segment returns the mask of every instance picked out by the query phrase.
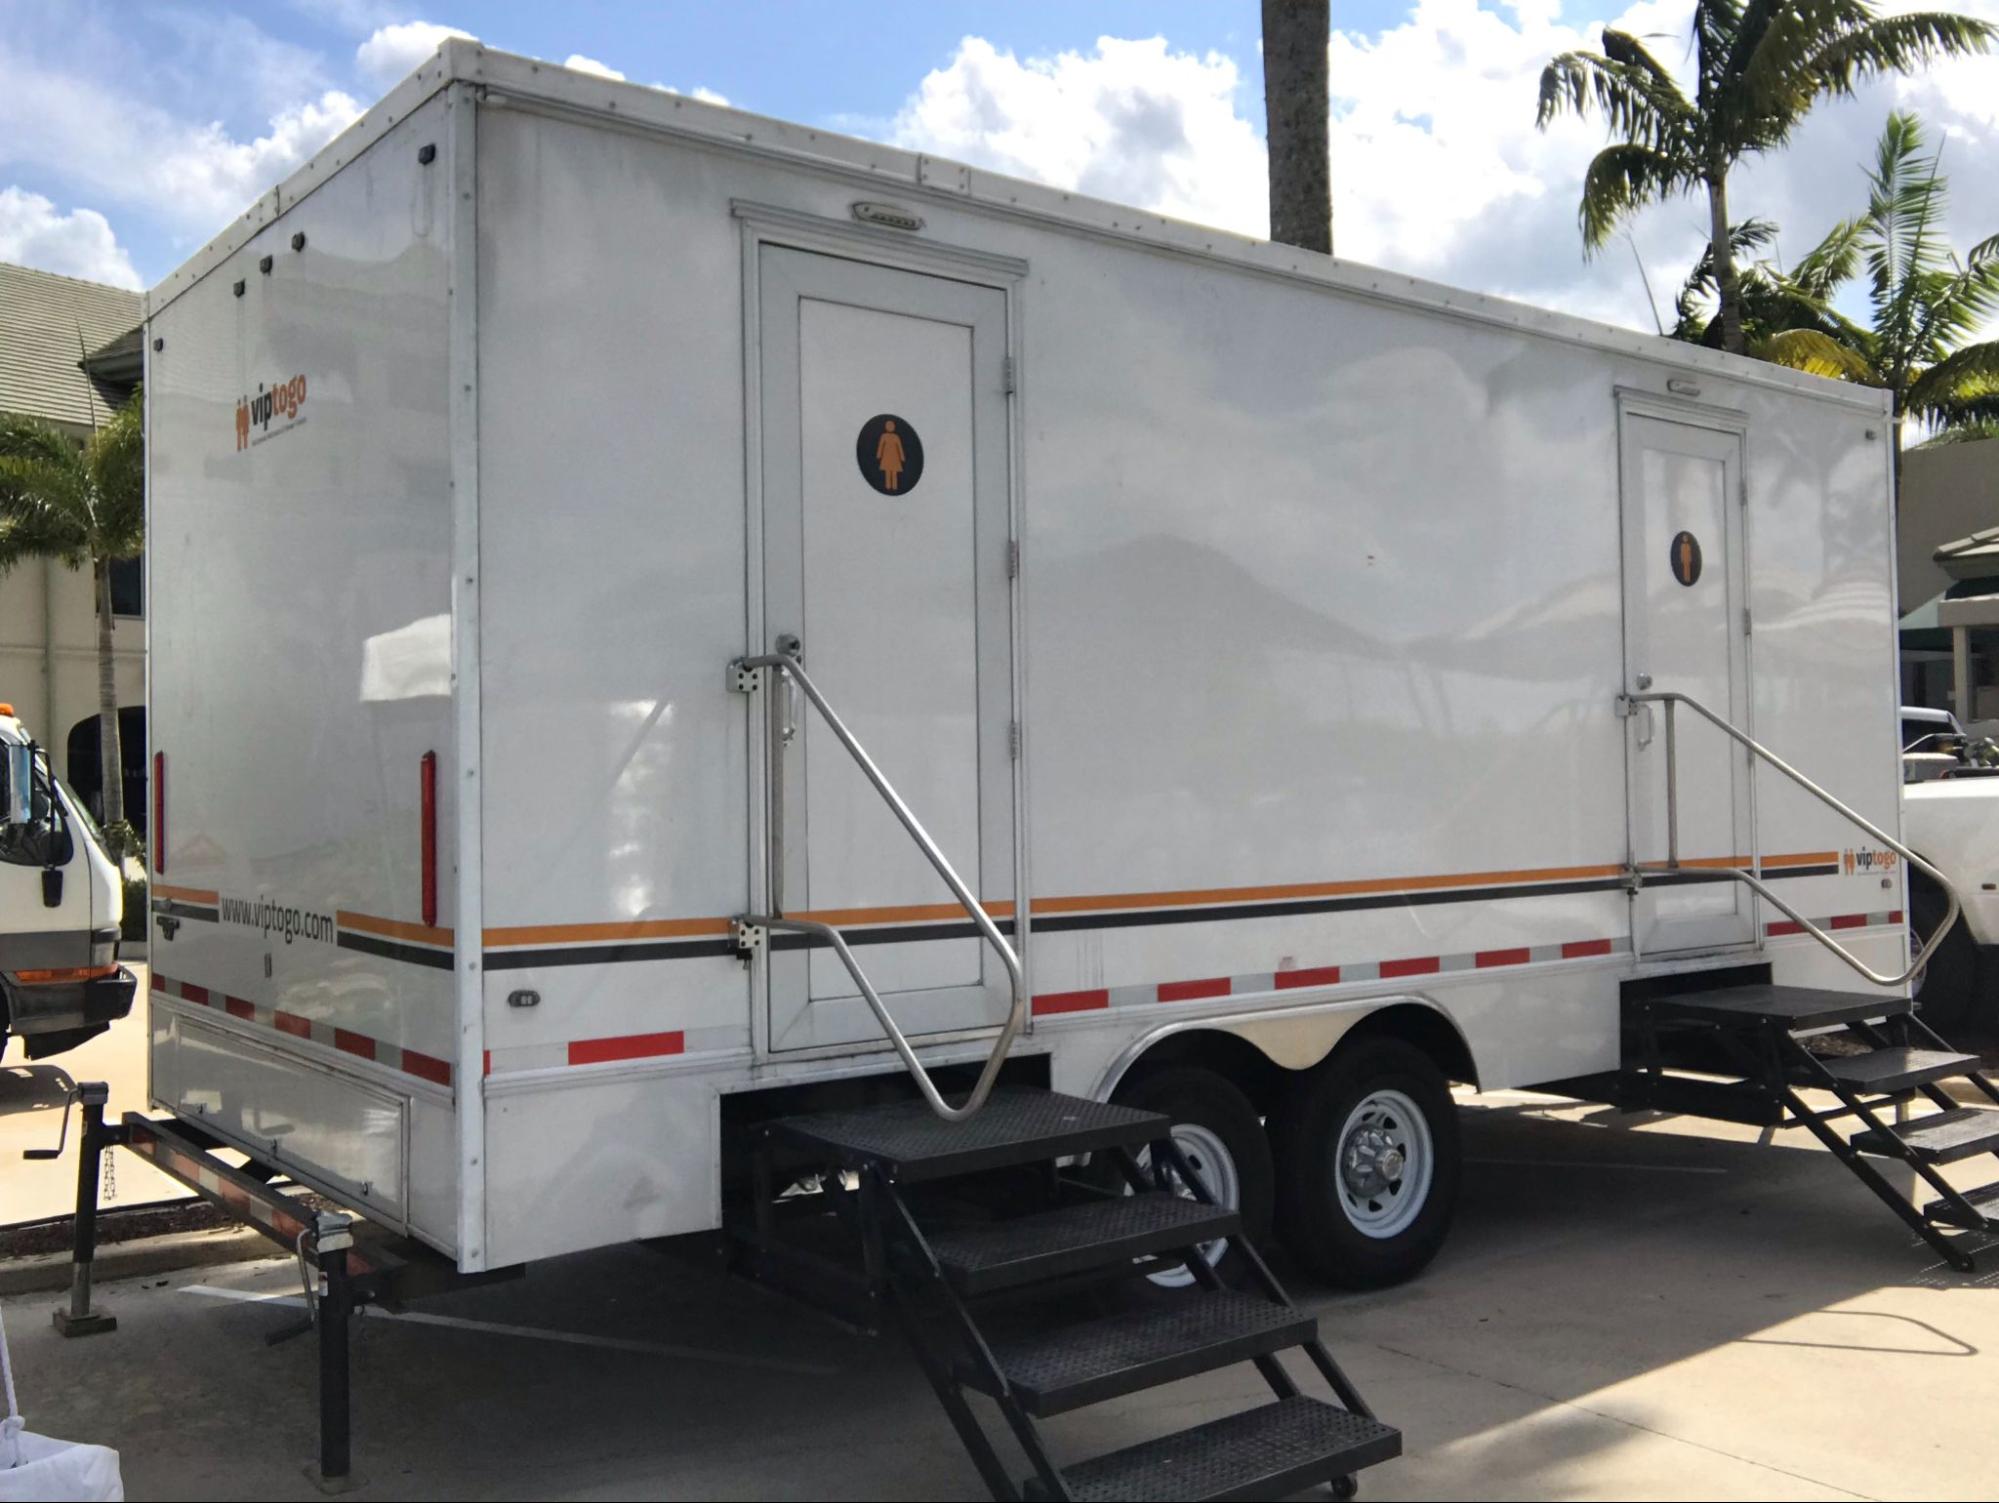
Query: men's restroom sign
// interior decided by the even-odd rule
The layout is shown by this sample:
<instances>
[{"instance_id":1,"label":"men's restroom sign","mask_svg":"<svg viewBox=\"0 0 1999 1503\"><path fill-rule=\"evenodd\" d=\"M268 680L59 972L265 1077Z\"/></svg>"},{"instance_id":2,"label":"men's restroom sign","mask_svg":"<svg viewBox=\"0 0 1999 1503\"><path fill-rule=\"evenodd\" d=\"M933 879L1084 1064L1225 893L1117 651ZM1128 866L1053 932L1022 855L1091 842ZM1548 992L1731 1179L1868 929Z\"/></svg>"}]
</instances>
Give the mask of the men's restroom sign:
<instances>
[{"instance_id":1,"label":"men's restroom sign","mask_svg":"<svg viewBox=\"0 0 1999 1503\"><path fill-rule=\"evenodd\" d=\"M1691 587L1698 581L1702 570L1702 552L1698 541L1691 532L1681 531L1670 541L1669 560L1673 575L1681 585Z\"/></svg>"},{"instance_id":2,"label":"men's restroom sign","mask_svg":"<svg viewBox=\"0 0 1999 1503\"><path fill-rule=\"evenodd\" d=\"M857 440L856 460L863 477L880 494L898 496L912 491L920 480L924 465L924 452L920 438L906 420L891 414L881 414L869 420L861 429Z\"/></svg>"}]
</instances>

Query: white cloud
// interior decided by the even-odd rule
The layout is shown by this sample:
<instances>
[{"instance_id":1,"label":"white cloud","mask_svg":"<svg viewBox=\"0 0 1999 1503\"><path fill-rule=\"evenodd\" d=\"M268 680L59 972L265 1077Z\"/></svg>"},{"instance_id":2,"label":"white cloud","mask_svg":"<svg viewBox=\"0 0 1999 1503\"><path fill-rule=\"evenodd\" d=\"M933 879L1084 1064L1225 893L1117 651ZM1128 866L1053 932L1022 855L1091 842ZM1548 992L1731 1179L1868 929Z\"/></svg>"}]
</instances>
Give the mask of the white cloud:
<instances>
[{"instance_id":1,"label":"white cloud","mask_svg":"<svg viewBox=\"0 0 1999 1503\"><path fill-rule=\"evenodd\" d=\"M1669 323L1672 297L1704 240L1705 203L1677 200L1633 217L1630 234L1586 262L1575 221L1582 170L1607 138L1600 118L1561 118L1545 133L1533 125L1539 72L1556 52L1599 45L1598 28L1563 25L1558 0L1512 0L1498 11L1471 0L1417 0L1406 21L1370 37L1335 31L1329 54L1336 245L1341 256L1646 329L1653 319L1632 253L1635 243ZM1141 207L1258 236L1268 232L1260 103L1228 57L1175 52L1167 42L1100 39L1093 51L1023 58L967 36L947 64L926 76L882 133L896 143ZM1864 201L1859 165L1898 92L1952 139L1946 159L1957 192L1952 224L1963 244L1999 228L1999 58L1948 63L1928 75L1869 86L1857 100L1824 103L1785 151L1745 164L1734 181L1734 213L1777 219L1794 255ZM1613 25L1645 37L1669 66L1682 67L1690 0L1636 0ZM1964 10L1999 17L1999 0L1959 0Z\"/></svg>"},{"instance_id":2,"label":"white cloud","mask_svg":"<svg viewBox=\"0 0 1999 1503\"><path fill-rule=\"evenodd\" d=\"M890 125L890 139L903 145L1082 192L1248 233L1262 233L1268 214L1264 152L1254 126L1234 108L1241 75L1234 60L1215 52L1200 56L1172 51L1164 39L1130 40L1102 37L1092 53L1068 52L1023 60L980 37L965 37L948 64L925 77Z\"/></svg>"},{"instance_id":3,"label":"white cloud","mask_svg":"<svg viewBox=\"0 0 1999 1503\"><path fill-rule=\"evenodd\" d=\"M419 20L379 26L356 50L356 62L363 75L379 88L385 89L401 81L429 58L445 40L455 37L471 39L473 34L455 27Z\"/></svg>"},{"instance_id":4,"label":"white cloud","mask_svg":"<svg viewBox=\"0 0 1999 1503\"><path fill-rule=\"evenodd\" d=\"M242 140L219 123L191 120L134 99L115 86L54 67L36 65L0 51L0 167L26 166L74 185L76 190L145 212L182 231L204 237L217 231L349 124L360 112L360 105L345 92L330 89L275 113L265 134Z\"/></svg>"},{"instance_id":5,"label":"white cloud","mask_svg":"<svg viewBox=\"0 0 1999 1503\"><path fill-rule=\"evenodd\" d=\"M624 81L627 75L597 60L579 53L572 53L563 61L563 66L570 69L596 75L616 81Z\"/></svg>"},{"instance_id":6,"label":"white cloud","mask_svg":"<svg viewBox=\"0 0 1999 1503\"><path fill-rule=\"evenodd\" d=\"M0 261L140 291L145 286L124 249L120 247L106 218L95 210L79 207L63 215L48 198L12 186L0 189Z\"/></svg>"}]
</instances>

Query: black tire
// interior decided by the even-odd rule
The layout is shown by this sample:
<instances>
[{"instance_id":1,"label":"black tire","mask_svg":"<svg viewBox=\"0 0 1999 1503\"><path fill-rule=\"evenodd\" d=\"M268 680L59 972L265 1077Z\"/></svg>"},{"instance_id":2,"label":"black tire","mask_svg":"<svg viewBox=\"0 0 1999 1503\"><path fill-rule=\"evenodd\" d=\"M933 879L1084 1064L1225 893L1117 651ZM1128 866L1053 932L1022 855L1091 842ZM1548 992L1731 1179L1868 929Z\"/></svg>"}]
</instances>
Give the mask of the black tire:
<instances>
[{"instance_id":1,"label":"black tire","mask_svg":"<svg viewBox=\"0 0 1999 1503\"><path fill-rule=\"evenodd\" d=\"M1274 1123L1279 1231L1293 1257L1314 1277L1344 1288L1375 1288L1406 1281L1425 1267L1441 1248L1453 1217L1461 1175L1458 1118L1446 1078L1432 1059L1415 1045L1391 1037L1364 1037L1344 1044L1326 1061L1294 1082ZM1341 1197L1341 1135L1351 1115L1370 1095L1392 1090L1416 1106L1427 1132L1432 1158L1430 1181L1420 1210L1390 1236L1375 1236L1362 1231L1348 1215ZM1392 1207L1393 1186L1376 1203Z\"/></svg>"},{"instance_id":2,"label":"black tire","mask_svg":"<svg viewBox=\"0 0 1999 1503\"><path fill-rule=\"evenodd\" d=\"M1924 1021L1940 1031L1956 1028L1972 1019L1980 1010L1978 951L1961 917L1927 962L1921 975L1917 978L1913 994ZM1913 887L1910 903L1912 945L1919 945L1940 924L1949 907L1943 895L1927 883Z\"/></svg>"},{"instance_id":3,"label":"black tire","mask_svg":"<svg viewBox=\"0 0 1999 1503\"><path fill-rule=\"evenodd\" d=\"M1238 1186L1238 1208L1245 1234L1253 1244L1267 1238L1273 1222L1275 1173L1269 1140L1254 1106L1238 1087L1219 1073L1197 1067L1171 1066L1142 1074L1120 1086L1112 1098L1119 1104L1166 1114L1175 1124L1194 1124L1218 1139L1231 1158ZM1218 1270L1225 1281L1240 1286L1243 1271L1233 1247L1222 1259Z\"/></svg>"}]
</instances>

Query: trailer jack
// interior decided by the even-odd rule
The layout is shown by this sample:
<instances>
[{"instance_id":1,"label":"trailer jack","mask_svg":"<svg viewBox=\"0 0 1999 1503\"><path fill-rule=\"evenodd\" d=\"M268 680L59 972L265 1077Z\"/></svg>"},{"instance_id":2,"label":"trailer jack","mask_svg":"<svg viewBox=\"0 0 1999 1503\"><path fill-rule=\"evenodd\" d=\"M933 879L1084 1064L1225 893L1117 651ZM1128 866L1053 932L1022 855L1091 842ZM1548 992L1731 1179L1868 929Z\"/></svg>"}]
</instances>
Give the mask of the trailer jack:
<instances>
[{"instance_id":1,"label":"trailer jack","mask_svg":"<svg viewBox=\"0 0 1999 1503\"><path fill-rule=\"evenodd\" d=\"M350 1337L351 1320L364 1308L518 1276L518 1267L463 1275L442 1255L378 1226L337 1211L316 1210L283 1188L262 1182L218 1157L214 1150L228 1145L178 1120L129 1113L115 1126L103 1121L109 1088L101 1082L78 1085L83 1122L69 1307L54 1316L56 1328L71 1337L115 1330L116 1317L92 1309L92 1272L97 1234L99 1168L106 1148L124 1147L235 1219L259 1231L299 1261L309 1312L308 1321L270 1334L268 1345L313 1331L317 1336L319 1451L304 1473L322 1491L339 1494L363 1484L352 1468Z\"/></svg>"}]
</instances>

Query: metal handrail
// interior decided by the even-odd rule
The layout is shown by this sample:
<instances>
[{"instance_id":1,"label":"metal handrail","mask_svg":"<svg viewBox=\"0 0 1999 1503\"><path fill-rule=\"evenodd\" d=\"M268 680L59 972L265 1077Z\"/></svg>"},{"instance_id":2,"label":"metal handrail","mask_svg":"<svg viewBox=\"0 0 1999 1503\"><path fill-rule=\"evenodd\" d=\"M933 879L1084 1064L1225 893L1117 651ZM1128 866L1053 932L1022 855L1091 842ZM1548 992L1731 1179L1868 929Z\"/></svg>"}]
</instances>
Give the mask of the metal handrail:
<instances>
[{"instance_id":1,"label":"metal handrail","mask_svg":"<svg viewBox=\"0 0 1999 1503\"><path fill-rule=\"evenodd\" d=\"M1647 691L1619 696L1627 704L1658 702L1665 705L1668 844L1668 861L1664 864L1636 864L1638 870L1680 870L1677 821L1678 817L1676 705L1684 704L1823 803L1935 880L1947 898L1948 912L1903 973L1892 977L1876 972L1782 898L1755 873L1731 867L1713 869L1749 886L1865 979L1884 988L1903 985L1919 974L1961 913L1961 903L1954 887L1939 869L1692 696L1676 691Z\"/></svg>"},{"instance_id":2,"label":"metal handrail","mask_svg":"<svg viewBox=\"0 0 1999 1503\"><path fill-rule=\"evenodd\" d=\"M787 676L803 691L975 924L984 940L997 952L1008 973L1012 999L1009 1015L972 1091L962 1105L953 1108L939 1092L872 984L867 980L840 930L819 921L749 914L742 922L775 931L801 933L825 939L848 971L934 1113L949 1122L970 1118L987 1101L1000 1069L1026 1021L1029 999L1018 955L940 849L803 668L797 654L777 653L742 658L733 665L739 675L770 670Z\"/></svg>"}]
</instances>

